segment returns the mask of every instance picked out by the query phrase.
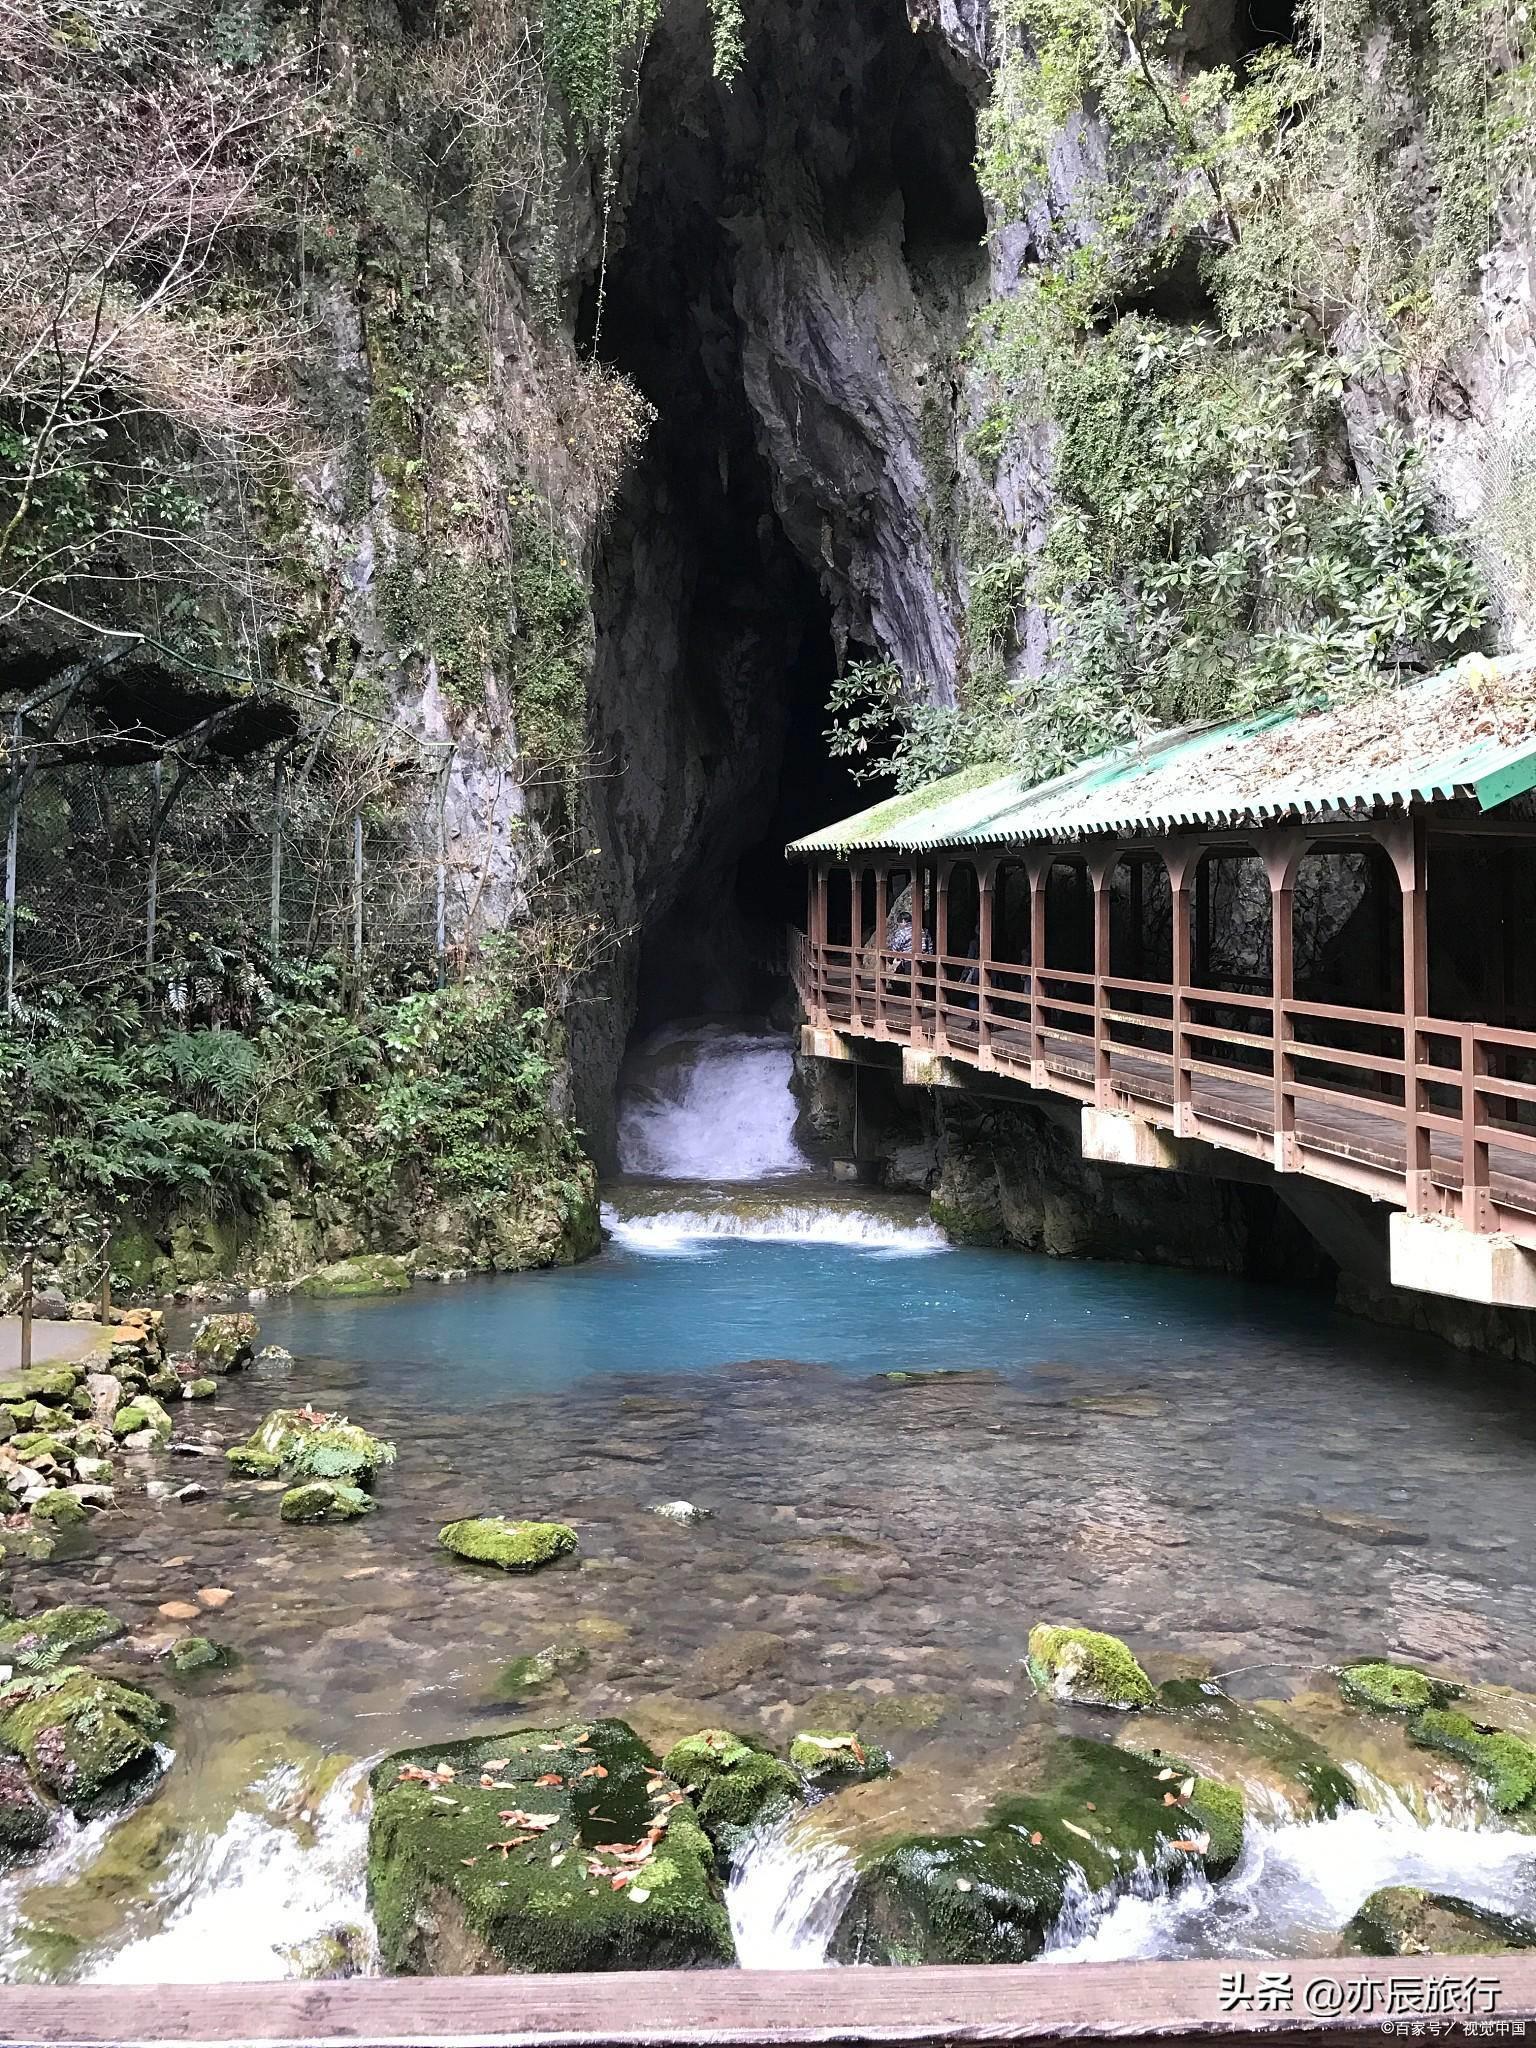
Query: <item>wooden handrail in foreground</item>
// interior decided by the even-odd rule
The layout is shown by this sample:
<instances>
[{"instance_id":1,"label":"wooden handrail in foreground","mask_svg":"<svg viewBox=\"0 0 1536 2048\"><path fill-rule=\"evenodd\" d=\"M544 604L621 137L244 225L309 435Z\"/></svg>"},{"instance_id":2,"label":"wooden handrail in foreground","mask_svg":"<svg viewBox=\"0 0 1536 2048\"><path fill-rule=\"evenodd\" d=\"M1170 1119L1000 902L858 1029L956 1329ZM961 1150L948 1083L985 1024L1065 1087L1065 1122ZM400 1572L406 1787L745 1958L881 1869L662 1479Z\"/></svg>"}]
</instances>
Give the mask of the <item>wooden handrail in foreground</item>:
<instances>
[{"instance_id":1,"label":"wooden handrail in foreground","mask_svg":"<svg viewBox=\"0 0 1536 2048\"><path fill-rule=\"evenodd\" d=\"M1415 1957L1410 1960L1234 1961L757 1971L731 1970L207 1985L0 1987L0 2040L7 2044L347 2043L392 2048L418 2043L540 2048L777 2048L777 2044L1114 2042L1117 2048L1295 2035L1312 2044L1344 2043L1387 2034L1517 2038L1536 2014L1535 1953L1516 1957Z\"/></svg>"}]
</instances>

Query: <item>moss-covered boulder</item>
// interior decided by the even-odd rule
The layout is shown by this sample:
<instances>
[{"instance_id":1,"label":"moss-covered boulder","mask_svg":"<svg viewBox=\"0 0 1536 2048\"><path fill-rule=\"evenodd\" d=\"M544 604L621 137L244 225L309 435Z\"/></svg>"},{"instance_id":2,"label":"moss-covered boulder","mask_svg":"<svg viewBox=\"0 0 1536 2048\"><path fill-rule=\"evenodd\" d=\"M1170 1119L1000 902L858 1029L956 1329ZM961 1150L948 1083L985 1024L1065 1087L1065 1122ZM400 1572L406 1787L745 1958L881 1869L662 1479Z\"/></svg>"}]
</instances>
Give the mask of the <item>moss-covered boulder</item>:
<instances>
[{"instance_id":1,"label":"moss-covered boulder","mask_svg":"<svg viewBox=\"0 0 1536 2048\"><path fill-rule=\"evenodd\" d=\"M0 1378L0 1402L9 1405L37 1404L48 1407L66 1407L82 1376L81 1368L66 1364L49 1364L36 1366Z\"/></svg>"},{"instance_id":2,"label":"moss-covered boulder","mask_svg":"<svg viewBox=\"0 0 1536 2048\"><path fill-rule=\"evenodd\" d=\"M169 1726L169 1711L145 1691L66 1665L46 1675L13 1679L0 1688L0 1746L22 1756L37 1786L79 1813L87 1813L158 1769L157 1739Z\"/></svg>"},{"instance_id":3,"label":"moss-covered boulder","mask_svg":"<svg viewBox=\"0 0 1536 2048\"><path fill-rule=\"evenodd\" d=\"M352 1521L372 1511L375 1502L361 1487L325 1480L312 1480L293 1487L283 1494L280 1506L280 1517L284 1522L302 1524L320 1524Z\"/></svg>"},{"instance_id":4,"label":"moss-covered boulder","mask_svg":"<svg viewBox=\"0 0 1536 2048\"><path fill-rule=\"evenodd\" d=\"M217 1379L205 1376L199 1376L187 1380L181 1384L182 1398L189 1400L203 1400L215 1398L218 1391Z\"/></svg>"},{"instance_id":5,"label":"moss-covered boulder","mask_svg":"<svg viewBox=\"0 0 1536 2048\"><path fill-rule=\"evenodd\" d=\"M571 1553L577 1546L577 1533L565 1524L510 1520L500 1516L461 1519L441 1527L438 1542L457 1557L473 1562L491 1564L508 1571L531 1571Z\"/></svg>"},{"instance_id":6,"label":"moss-covered boulder","mask_svg":"<svg viewBox=\"0 0 1536 2048\"><path fill-rule=\"evenodd\" d=\"M1121 1709L1145 1708L1154 1704L1154 1687L1127 1646L1117 1637L1090 1629L1041 1623L1031 1629L1028 1645L1028 1670L1038 1690L1061 1702Z\"/></svg>"},{"instance_id":7,"label":"moss-covered boulder","mask_svg":"<svg viewBox=\"0 0 1536 2048\"><path fill-rule=\"evenodd\" d=\"M1497 1911L1451 1895L1431 1893L1412 1886L1392 1886L1373 1892L1343 1929L1346 1945L1371 1957L1508 1954L1536 1948L1536 1922Z\"/></svg>"},{"instance_id":8,"label":"moss-covered boulder","mask_svg":"<svg viewBox=\"0 0 1536 2048\"><path fill-rule=\"evenodd\" d=\"M24 1673L43 1672L109 1643L127 1632L124 1624L104 1609L64 1606L0 1626L0 1664L9 1664Z\"/></svg>"},{"instance_id":9,"label":"moss-covered boulder","mask_svg":"<svg viewBox=\"0 0 1536 2048\"><path fill-rule=\"evenodd\" d=\"M365 1254L337 1262L311 1273L300 1283L302 1291L312 1299L338 1299L395 1294L408 1291L412 1285L412 1273L405 1260L388 1254Z\"/></svg>"},{"instance_id":10,"label":"moss-covered boulder","mask_svg":"<svg viewBox=\"0 0 1536 2048\"><path fill-rule=\"evenodd\" d=\"M369 1892L385 1971L410 1974L579 1971L724 1965L735 1960L730 1930L714 1874L712 1850L691 1805L631 1730L615 1721L546 1730L520 1731L391 1755L375 1768L369 1843Z\"/></svg>"},{"instance_id":11,"label":"moss-covered boulder","mask_svg":"<svg viewBox=\"0 0 1536 2048\"><path fill-rule=\"evenodd\" d=\"M1409 1737L1421 1746L1446 1753L1465 1763L1482 1783L1493 1806L1501 1813L1520 1815L1536 1822L1536 1745L1509 1731L1481 1726L1467 1714L1452 1708L1434 1707L1415 1715L1409 1723Z\"/></svg>"},{"instance_id":12,"label":"moss-covered boulder","mask_svg":"<svg viewBox=\"0 0 1536 2048\"><path fill-rule=\"evenodd\" d=\"M1236 1702L1209 1679L1177 1678L1158 1686L1154 1712L1132 1724L1124 1740L1160 1766L1185 1776L1193 1768L1208 1777L1251 1779L1268 1787L1273 1805L1280 1811L1321 1819L1359 1805L1357 1790L1347 1771L1313 1735L1281 1718L1272 1706Z\"/></svg>"},{"instance_id":13,"label":"moss-covered boulder","mask_svg":"<svg viewBox=\"0 0 1536 2048\"><path fill-rule=\"evenodd\" d=\"M1463 1690L1456 1682L1435 1678L1415 1668L1386 1661L1365 1661L1343 1667L1337 1675L1341 1695L1351 1704L1379 1712L1414 1713L1446 1704Z\"/></svg>"},{"instance_id":14,"label":"moss-covered boulder","mask_svg":"<svg viewBox=\"0 0 1536 2048\"><path fill-rule=\"evenodd\" d=\"M187 1635L171 1643L166 1653L166 1659L173 1671L179 1676L188 1676L228 1666L233 1660L232 1654L227 1648L203 1636Z\"/></svg>"},{"instance_id":15,"label":"moss-covered boulder","mask_svg":"<svg viewBox=\"0 0 1536 2048\"><path fill-rule=\"evenodd\" d=\"M151 1432L157 1444L168 1442L174 1430L171 1419L157 1398L145 1390L134 1395L133 1400L117 1411L112 1424L114 1434L120 1441L132 1438L143 1432Z\"/></svg>"},{"instance_id":16,"label":"moss-covered boulder","mask_svg":"<svg viewBox=\"0 0 1536 2048\"><path fill-rule=\"evenodd\" d=\"M31 1504L30 1519L36 1527L50 1533L84 1526L89 1518L87 1510L81 1501L69 1492L57 1489L44 1494Z\"/></svg>"},{"instance_id":17,"label":"moss-covered boulder","mask_svg":"<svg viewBox=\"0 0 1536 2048\"><path fill-rule=\"evenodd\" d=\"M700 1821L724 1863L734 1860L746 1838L757 1828L770 1824L792 1810L802 1794L799 1776L762 1742L721 1729L708 1729L685 1738L668 1751L662 1767L693 1798Z\"/></svg>"},{"instance_id":18,"label":"moss-covered boulder","mask_svg":"<svg viewBox=\"0 0 1536 2048\"><path fill-rule=\"evenodd\" d=\"M590 1651L583 1644L551 1644L541 1650L509 1660L502 1668L495 1681L494 1692L498 1699L512 1701L545 1688L584 1668L589 1661Z\"/></svg>"},{"instance_id":19,"label":"moss-covered boulder","mask_svg":"<svg viewBox=\"0 0 1536 2048\"><path fill-rule=\"evenodd\" d=\"M803 1731L795 1735L789 1750L790 1763L808 1785L820 1788L865 1781L886 1775L892 1766L889 1751L863 1741L852 1732L833 1733Z\"/></svg>"},{"instance_id":20,"label":"moss-covered boulder","mask_svg":"<svg viewBox=\"0 0 1536 2048\"><path fill-rule=\"evenodd\" d=\"M395 1462L395 1447L341 1416L302 1408L270 1410L245 1442L231 1447L225 1455L232 1469L243 1476L267 1478L280 1475L292 1481L324 1480L337 1482L354 1488L371 1486L378 1472Z\"/></svg>"},{"instance_id":21,"label":"moss-covered boulder","mask_svg":"<svg viewBox=\"0 0 1536 2048\"><path fill-rule=\"evenodd\" d=\"M1230 1867L1231 1841L1218 1842L1155 1763L1109 1743L1065 1737L1044 1746L1033 1773L1039 1790L1004 1799L978 1827L963 1834L898 1838L866 1848L832 1943L832 1959L849 1963L982 1963L1026 1961L1039 1954L1070 1896L1121 1889L1150 1869L1177 1883L1190 1869L1217 1876Z\"/></svg>"},{"instance_id":22,"label":"moss-covered boulder","mask_svg":"<svg viewBox=\"0 0 1536 2048\"><path fill-rule=\"evenodd\" d=\"M202 1319L192 1340L191 1357L203 1374L223 1375L250 1365L261 1329L255 1316L247 1312L210 1314Z\"/></svg>"}]
</instances>

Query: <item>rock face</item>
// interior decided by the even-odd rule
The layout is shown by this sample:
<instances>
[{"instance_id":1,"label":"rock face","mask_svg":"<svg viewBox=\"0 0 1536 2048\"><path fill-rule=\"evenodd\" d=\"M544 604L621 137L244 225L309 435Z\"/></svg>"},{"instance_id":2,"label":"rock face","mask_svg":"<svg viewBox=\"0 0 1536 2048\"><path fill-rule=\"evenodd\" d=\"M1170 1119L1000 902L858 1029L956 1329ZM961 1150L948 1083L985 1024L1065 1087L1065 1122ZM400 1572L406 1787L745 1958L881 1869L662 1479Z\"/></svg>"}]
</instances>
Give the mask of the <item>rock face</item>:
<instances>
[{"instance_id":1,"label":"rock face","mask_svg":"<svg viewBox=\"0 0 1536 2048\"><path fill-rule=\"evenodd\" d=\"M637 1737L620 1722L602 1721L587 1725L493 1736L389 1756L373 1772L374 1804L369 1837L369 1891L384 1969L405 1974L580 1971L725 1965L735 1960L729 1924L715 1881L712 1851L690 1804Z\"/></svg>"},{"instance_id":2,"label":"rock face","mask_svg":"<svg viewBox=\"0 0 1536 2048\"><path fill-rule=\"evenodd\" d=\"M564 1524L512 1521L500 1516L463 1519L446 1525L439 1531L439 1543L456 1556L472 1562L491 1564L508 1571L532 1571L574 1551L578 1540L576 1532Z\"/></svg>"}]
</instances>

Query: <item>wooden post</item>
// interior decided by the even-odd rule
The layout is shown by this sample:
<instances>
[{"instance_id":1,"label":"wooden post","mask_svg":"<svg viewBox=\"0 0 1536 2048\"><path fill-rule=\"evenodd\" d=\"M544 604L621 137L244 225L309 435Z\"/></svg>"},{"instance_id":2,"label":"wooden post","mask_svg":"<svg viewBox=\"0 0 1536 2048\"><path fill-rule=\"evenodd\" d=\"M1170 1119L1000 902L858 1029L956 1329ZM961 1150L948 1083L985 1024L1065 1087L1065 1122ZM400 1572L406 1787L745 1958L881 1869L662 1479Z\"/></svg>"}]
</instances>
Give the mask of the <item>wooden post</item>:
<instances>
[{"instance_id":1,"label":"wooden post","mask_svg":"<svg viewBox=\"0 0 1536 2048\"><path fill-rule=\"evenodd\" d=\"M886 863L882 861L876 864L875 917L874 1015L874 1034L882 1039L887 1033L886 1017L885 956L887 932L889 871Z\"/></svg>"},{"instance_id":2,"label":"wooden post","mask_svg":"<svg viewBox=\"0 0 1536 2048\"><path fill-rule=\"evenodd\" d=\"M1118 847L1095 856L1087 863L1092 895L1093 1039L1093 1079L1095 1108L1108 1109L1111 1105L1110 1029L1105 1013L1111 1007L1108 986L1111 969L1110 885L1120 856Z\"/></svg>"},{"instance_id":3,"label":"wooden post","mask_svg":"<svg viewBox=\"0 0 1536 2048\"><path fill-rule=\"evenodd\" d=\"M1278 834L1265 846L1264 863L1271 897L1271 986L1273 1166L1276 1172L1300 1171L1295 1129L1294 1071L1292 1062L1284 1047L1290 1035L1289 1006L1294 1001L1294 888L1296 874L1308 844L1299 834Z\"/></svg>"},{"instance_id":4,"label":"wooden post","mask_svg":"<svg viewBox=\"0 0 1536 2048\"><path fill-rule=\"evenodd\" d=\"M112 1235L110 1225L103 1226L100 1251L101 1265L99 1296L99 1319L104 1326L111 1322L112 1291L111 1284L110 1251Z\"/></svg>"},{"instance_id":5,"label":"wooden post","mask_svg":"<svg viewBox=\"0 0 1536 2048\"><path fill-rule=\"evenodd\" d=\"M1387 842L1397 875L1401 896L1403 1094L1406 1196L1409 1213L1418 1216L1434 1213L1439 1206L1431 1178L1431 1137L1422 1117L1428 1104L1426 1086L1419 1077L1424 1048L1418 1021L1429 1015L1427 935L1427 855L1426 830L1422 816L1416 816Z\"/></svg>"},{"instance_id":6,"label":"wooden post","mask_svg":"<svg viewBox=\"0 0 1536 2048\"><path fill-rule=\"evenodd\" d=\"M994 912L997 863L989 861L978 868L977 1008L978 1024L978 1055L983 1064L990 1062L991 1034L992 961L994 945Z\"/></svg>"},{"instance_id":7,"label":"wooden post","mask_svg":"<svg viewBox=\"0 0 1536 2048\"><path fill-rule=\"evenodd\" d=\"M1478 1026L1470 1021L1461 1027L1462 1190L1460 1219L1465 1229L1482 1234L1496 1228L1489 1182L1489 1147L1478 1134L1481 1105L1474 1081L1488 1071L1486 1049L1477 1038Z\"/></svg>"},{"instance_id":8,"label":"wooden post","mask_svg":"<svg viewBox=\"0 0 1536 2048\"><path fill-rule=\"evenodd\" d=\"M20 1371L26 1372L32 1363L35 1249L29 1246L24 1252L21 1265L22 1287L20 1310Z\"/></svg>"},{"instance_id":9,"label":"wooden post","mask_svg":"<svg viewBox=\"0 0 1536 2048\"><path fill-rule=\"evenodd\" d=\"M1188 993L1192 985L1192 947L1193 897L1197 889L1201 848L1196 842L1168 841L1160 848L1170 885L1172 926L1171 1049L1172 1120L1175 1136L1190 1137L1197 1135L1191 1080L1186 1064L1188 1057L1186 1034L1190 1021Z\"/></svg>"},{"instance_id":10,"label":"wooden post","mask_svg":"<svg viewBox=\"0 0 1536 2048\"><path fill-rule=\"evenodd\" d=\"M21 761L21 717L18 711L13 726L13 756L10 766L10 798L5 869L4 894L5 1007L7 1017L14 1013L14 977L19 826L24 783Z\"/></svg>"},{"instance_id":11,"label":"wooden post","mask_svg":"<svg viewBox=\"0 0 1536 2048\"><path fill-rule=\"evenodd\" d=\"M944 861L934 867L934 1016L933 1039L935 1046L942 1051L948 1050L946 1011L948 939L948 922L949 884L954 862Z\"/></svg>"},{"instance_id":12,"label":"wooden post","mask_svg":"<svg viewBox=\"0 0 1536 2048\"><path fill-rule=\"evenodd\" d=\"M1031 1085L1042 1089L1048 1087L1045 1060L1043 988L1046 954L1046 900L1048 878L1055 854L1047 850L1032 855L1027 863L1030 886L1030 1013Z\"/></svg>"}]
</instances>

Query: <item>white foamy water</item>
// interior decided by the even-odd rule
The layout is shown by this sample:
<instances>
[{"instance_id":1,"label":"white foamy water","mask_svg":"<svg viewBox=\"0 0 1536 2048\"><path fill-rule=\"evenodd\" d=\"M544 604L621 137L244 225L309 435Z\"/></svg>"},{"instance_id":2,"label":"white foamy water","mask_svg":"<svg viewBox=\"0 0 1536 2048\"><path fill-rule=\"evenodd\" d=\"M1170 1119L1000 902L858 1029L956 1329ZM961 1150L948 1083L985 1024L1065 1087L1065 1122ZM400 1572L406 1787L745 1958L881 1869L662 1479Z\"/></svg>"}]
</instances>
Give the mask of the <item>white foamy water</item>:
<instances>
[{"instance_id":1,"label":"white foamy water","mask_svg":"<svg viewBox=\"0 0 1536 2048\"><path fill-rule=\"evenodd\" d=\"M787 1036L703 1024L660 1032L634 1051L627 1062L618 1128L619 1163L623 1172L661 1179L742 1181L805 1172L811 1164L794 1139L797 1104L789 1088L794 1064Z\"/></svg>"},{"instance_id":2,"label":"white foamy water","mask_svg":"<svg viewBox=\"0 0 1536 2048\"><path fill-rule=\"evenodd\" d=\"M1400 1808L1376 1812L1356 1810L1311 1823L1249 1824L1241 1863L1216 1886L1197 1876L1170 1893L1150 1876L1107 1904L1088 1902L1065 1917L1043 1960L1061 1962L1237 1956L1259 1958L1321 1953L1372 1892L1388 1885L1413 1885L1526 1916L1536 1907L1536 1840L1511 1830L1422 1823Z\"/></svg>"},{"instance_id":3,"label":"white foamy water","mask_svg":"<svg viewBox=\"0 0 1536 2048\"><path fill-rule=\"evenodd\" d=\"M760 1834L746 1845L732 1873L725 1897L740 1966L749 1969L811 1969L822 1965L856 1873L852 1857L841 1844L823 1839L808 1839L793 1821Z\"/></svg>"},{"instance_id":4,"label":"white foamy water","mask_svg":"<svg viewBox=\"0 0 1536 2048\"><path fill-rule=\"evenodd\" d=\"M361 1795L368 1765L358 1764L343 1773L315 1808L306 1837L280 1809L301 1782L296 1771L276 1771L259 1789L269 1810L235 1812L218 1835L194 1835L176 1857L157 1889L158 1927L101 1959L87 1975L96 1981L183 1983L274 1980L294 1975L288 1947L341 1927L363 1930L365 1964L372 1962L373 1929L366 1898L367 1807Z\"/></svg>"},{"instance_id":5,"label":"white foamy water","mask_svg":"<svg viewBox=\"0 0 1536 2048\"><path fill-rule=\"evenodd\" d=\"M948 1250L948 1242L936 1226L926 1222L904 1223L871 1211L812 1204L790 1204L744 1213L688 1209L624 1216L611 1204L603 1204L602 1221L617 1245L648 1256L696 1256L714 1243L730 1240L751 1242L836 1245L891 1256L920 1255Z\"/></svg>"}]
</instances>

